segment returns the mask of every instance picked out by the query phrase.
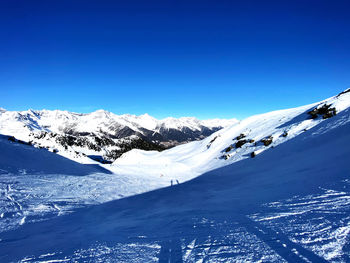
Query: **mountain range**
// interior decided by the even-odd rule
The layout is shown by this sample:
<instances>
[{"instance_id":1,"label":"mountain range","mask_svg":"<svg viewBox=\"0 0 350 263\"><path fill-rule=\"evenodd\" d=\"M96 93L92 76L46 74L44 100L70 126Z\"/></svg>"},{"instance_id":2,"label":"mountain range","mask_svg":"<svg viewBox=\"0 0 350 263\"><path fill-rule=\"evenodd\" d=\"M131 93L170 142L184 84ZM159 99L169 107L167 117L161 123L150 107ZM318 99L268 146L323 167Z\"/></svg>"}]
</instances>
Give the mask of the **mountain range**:
<instances>
[{"instance_id":1,"label":"mountain range","mask_svg":"<svg viewBox=\"0 0 350 263\"><path fill-rule=\"evenodd\" d=\"M36 146L58 136L73 136L74 132L81 132L80 125L86 130L87 122L78 121L73 133L59 133L60 122L47 122L46 133L53 133L52 138L43 137L32 146L19 131L24 122L13 121L10 115L7 135L0 135L0 262L215 262L350 262L350 183L348 157L350 153L350 88L330 98L304 106L256 115L234 123L213 133L204 139L185 143L162 151L134 149L124 153L110 164L101 164L83 155L64 156L67 151L54 153ZM40 131L44 125L37 116L39 125L31 127ZM101 115L93 123L105 118ZM9 133L10 128L18 133Z\"/></svg>"},{"instance_id":2,"label":"mountain range","mask_svg":"<svg viewBox=\"0 0 350 263\"><path fill-rule=\"evenodd\" d=\"M192 117L172 118L171 117L159 120L147 114L138 116L129 114L117 115L107 111L100 110L87 114L82 114L65 111L55 110L38 110L16 111L7 111L1 108L0 113L0 133L13 136L17 139L24 141L39 147L43 147L63 155L72 157L82 155L89 157L102 162L108 162L113 161L123 153L128 151L134 148L146 150L162 150L186 142L203 139L218 130L222 128L237 122L236 118L228 120L223 119L201 120Z\"/></svg>"},{"instance_id":3,"label":"mountain range","mask_svg":"<svg viewBox=\"0 0 350 263\"><path fill-rule=\"evenodd\" d=\"M319 102L295 108L270 112L253 116L237 122L212 134L203 140L191 142L161 152L155 151L145 151L134 149L124 154L119 158L115 160L111 168L118 173L129 174L137 174L142 173L157 177L161 174L169 178L173 177L181 181L188 180L188 176L192 178L204 173L248 158L252 158L298 137L332 117L350 107L350 89L349 89L335 96Z\"/></svg>"}]
</instances>

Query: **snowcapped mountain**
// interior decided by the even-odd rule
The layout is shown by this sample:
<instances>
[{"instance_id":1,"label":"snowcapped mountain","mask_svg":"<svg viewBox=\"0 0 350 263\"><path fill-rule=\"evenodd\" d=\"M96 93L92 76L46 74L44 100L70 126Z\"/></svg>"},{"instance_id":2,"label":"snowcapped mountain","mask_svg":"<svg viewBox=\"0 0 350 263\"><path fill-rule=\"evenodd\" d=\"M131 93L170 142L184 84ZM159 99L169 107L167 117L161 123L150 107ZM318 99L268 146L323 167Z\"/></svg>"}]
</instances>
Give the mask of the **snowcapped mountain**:
<instances>
[{"instance_id":1,"label":"snowcapped mountain","mask_svg":"<svg viewBox=\"0 0 350 263\"><path fill-rule=\"evenodd\" d=\"M350 89L338 95L320 102L292 109L277 111L254 116L218 131L202 141L192 142L161 152L134 150L124 154L111 165L84 165L4 136L0 136L1 157L0 164L0 262L7 262L248 262L349 262L350 248L350 183L348 157L350 153ZM101 167L115 172L108 174Z\"/></svg>"},{"instance_id":2,"label":"snowcapped mountain","mask_svg":"<svg viewBox=\"0 0 350 263\"><path fill-rule=\"evenodd\" d=\"M121 115L117 115L107 111L100 110L87 114L81 114L56 110L52 111L46 110L36 111L32 110L24 111L7 111L3 109L0 112L0 134L9 135L13 136L18 139L29 142L40 147L44 147L63 155L74 158L78 158L84 155L89 155L96 159L107 160L114 160L123 153L134 148L149 150L161 150L182 143L195 140L202 139L216 131L238 121L234 119L230 120L210 120L202 121L195 118L186 117L177 119L175 118L167 118L162 120L158 120L147 114L138 116L127 114Z\"/></svg>"},{"instance_id":3,"label":"snowcapped mountain","mask_svg":"<svg viewBox=\"0 0 350 263\"><path fill-rule=\"evenodd\" d=\"M135 133L137 132L147 137L147 132L159 133L162 128L168 130L175 129L180 131L186 129L193 131L201 131L206 128L211 130L225 127L238 121L235 119L227 120L223 119L205 120L202 121L192 117L183 117L178 119L169 117L162 120L159 120L147 114L144 114L139 116L127 114L121 115L117 115L107 111L100 110L87 114L82 114L65 111L55 110L52 111L48 110L34 111L36 110L20 111L7 111L1 108L0 125L1 133L8 132L19 135L24 139L22 133L24 128L30 131L44 131L58 133L68 133L72 134L87 133L108 133L118 137L124 137L129 135L118 133L124 129L130 129Z\"/></svg>"},{"instance_id":4,"label":"snowcapped mountain","mask_svg":"<svg viewBox=\"0 0 350 263\"><path fill-rule=\"evenodd\" d=\"M158 176L167 177L171 180L175 178L181 181L197 176L211 170L236 162L249 158L253 158L258 155L267 150L271 150L275 147L292 139L306 132L316 126L346 109L350 106L350 89L333 97L317 103L291 109L275 111L250 117L218 131L201 141L192 142L169 149L162 152L152 151L145 151L134 149L124 154L114 162L113 170L120 173L127 174L138 174L142 171L150 176L160 177Z\"/></svg>"}]
</instances>

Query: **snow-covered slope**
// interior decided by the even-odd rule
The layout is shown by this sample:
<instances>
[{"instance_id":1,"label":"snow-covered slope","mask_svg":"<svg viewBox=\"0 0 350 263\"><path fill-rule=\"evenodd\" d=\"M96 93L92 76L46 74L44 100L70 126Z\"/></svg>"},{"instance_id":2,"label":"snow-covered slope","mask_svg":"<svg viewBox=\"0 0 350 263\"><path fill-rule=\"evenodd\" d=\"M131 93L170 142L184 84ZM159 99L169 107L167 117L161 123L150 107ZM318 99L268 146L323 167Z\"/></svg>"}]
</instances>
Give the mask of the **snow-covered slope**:
<instances>
[{"instance_id":1,"label":"snow-covered slope","mask_svg":"<svg viewBox=\"0 0 350 263\"><path fill-rule=\"evenodd\" d=\"M142 173L157 177L168 177L170 181L171 179L183 181L213 169L227 165L244 159L251 158L286 141L290 140L327 120L337 113L341 112L350 106L350 89L338 95L320 102L292 109L281 110L253 116L220 130L203 140L189 143L172 148L163 152L151 151L145 151L134 149L124 154L113 163L113 170L120 173L127 174L137 174ZM320 108L318 113L313 109Z\"/></svg>"},{"instance_id":2,"label":"snow-covered slope","mask_svg":"<svg viewBox=\"0 0 350 263\"><path fill-rule=\"evenodd\" d=\"M45 149L36 148L22 141L18 141L8 136L0 135L0 149L1 153L0 164L0 175L3 174L57 174L85 175L100 172L112 173L98 165L99 163L92 160L86 157L81 158L86 158L85 165L73 160L61 156Z\"/></svg>"},{"instance_id":3,"label":"snow-covered slope","mask_svg":"<svg viewBox=\"0 0 350 263\"><path fill-rule=\"evenodd\" d=\"M180 146L156 156L163 167L166 161L168 166L175 170L182 163L187 171L191 168L196 172L221 166L188 182L135 196L79 209L71 208L72 213L60 216L59 208L41 221L22 220L20 227L0 233L0 262L350 262L350 179L348 157L350 153L350 91L322 102L294 109L269 113L249 118L202 141ZM91 190L91 182L98 182L98 176L79 182L73 177L59 176L46 179L42 176L40 180L22 175L0 176L1 183L7 186L0 196L2 207L8 207L14 210L13 217L17 216L16 209L23 213L40 199L41 188L48 184L56 186L55 193L60 193L64 198L55 197L51 205L62 207L70 196L61 192L60 188L81 193L92 191L101 201L104 192ZM139 174L149 180L155 168L147 175L151 160L145 153L140 152ZM243 140L253 139L257 142L271 135L274 137L270 145L265 146L248 142L240 148L225 150L231 145ZM126 176L114 175L109 178L107 195L116 195L118 182ZM194 163L192 167L182 156L175 156L175 151L188 156ZM7 213L0 218L0 222L11 221L11 214ZM132 160L124 159L124 168L131 167ZM196 159L196 155L207 157L206 162ZM155 174L153 182L164 179ZM253 158L249 155L253 151L259 153ZM247 136L237 140L242 132ZM45 196L45 201L49 204L50 197ZM76 188L72 188L73 181L78 184ZM334 117L333 106L338 111ZM66 189L61 185L61 181L66 183ZM228 155L226 159L219 159L223 155ZM109 189L112 184L116 191ZM324 104L331 105L327 110ZM98 188L102 185L92 184Z\"/></svg>"},{"instance_id":4,"label":"snow-covered slope","mask_svg":"<svg viewBox=\"0 0 350 263\"><path fill-rule=\"evenodd\" d=\"M98 163L86 157L79 157L87 160L76 159L72 156L66 158L45 149L36 148L23 141L17 140L13 137L0 135L0 232L17 227L23 224L40 220L45 216L65 214L78 207L109 201L132 195L138 194L169 185L166 181L148 179L141 175L129 176L124 176L113 174Z\"/></svg>"},{"instance_id":5,"label":"snow-covered slope","mask_svg":"<svg viewBox=\"0 0 350 263\"><path fill-rule=\"evenodd\" d=\"M167 118L163 120L158 120L146 114L139 116L131 115L127 114L123 115L116 115L110 112L100 110L87 114L81 114L57 110L51 111L47 110L37 111L31 110L18 112L16 111L7 111L2 109L0 112L0 134L10 135L27 142L56 151L60 154L68 157L73 156L77 159L85 155L91 156L93 158L108 161L114 160L119 157L122 153L134 148L149 150L162 150L170 146L194 140L202 139L214 132L233 123L238 121L234 119L230 120L212 120L202 121L195 118Z\"/></svg>"}]
</instances>

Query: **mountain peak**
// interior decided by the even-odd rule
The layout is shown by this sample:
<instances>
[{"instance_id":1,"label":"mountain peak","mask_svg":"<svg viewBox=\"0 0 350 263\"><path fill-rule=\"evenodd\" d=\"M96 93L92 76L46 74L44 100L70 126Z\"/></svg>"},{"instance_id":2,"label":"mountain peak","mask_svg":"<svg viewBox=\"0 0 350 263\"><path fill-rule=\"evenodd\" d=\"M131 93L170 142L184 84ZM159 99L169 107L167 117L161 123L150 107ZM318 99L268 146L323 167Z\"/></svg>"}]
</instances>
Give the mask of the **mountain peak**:
<instances>
[{"instance_id":1,"label":"mountain peak","mask_svg":"<svg viewBox=\"0 0 350 263\"><path fill-rule=\"evenodd\" d=\"M111 112L108 111L103 109L99 109L91 113L103 113L107 114Z\"/></svg>"},{"instance_id":2,"label":"mountain peak","mask_svg":"<svg viewBox=\"0 0 350 263\"><path fill-rule=\"evenodd\" d=\"M0 133L5 134L9 134L23 141L34 141L42 146L45 145L52 148L58 148L64 145L68 147L60 151L69 151L68 146L73 148L77 152L81 151L87 154L103 154L104 151L115 151L116 146L127 141L132 145L133 136L145 140L150 143L156 143L165 147L176 145L180 143L201 139L223 127L218 120L214 123L218 126L206 127L204 123L193 117L175 118L170 117L163 120L159 120L146 113L138 116L129 114L117 115L108 111L101 109L85 114L81 114L58 110L33 110L19 112L13 111L5 111L0 114ZM51 137L42 140L41 134L44 131L50 134ZM137 147L155 147L146 143ZM69 145L64 144L69 140ZM125 147L124 151L129 148Z\"/></svg>"}]
</instances>

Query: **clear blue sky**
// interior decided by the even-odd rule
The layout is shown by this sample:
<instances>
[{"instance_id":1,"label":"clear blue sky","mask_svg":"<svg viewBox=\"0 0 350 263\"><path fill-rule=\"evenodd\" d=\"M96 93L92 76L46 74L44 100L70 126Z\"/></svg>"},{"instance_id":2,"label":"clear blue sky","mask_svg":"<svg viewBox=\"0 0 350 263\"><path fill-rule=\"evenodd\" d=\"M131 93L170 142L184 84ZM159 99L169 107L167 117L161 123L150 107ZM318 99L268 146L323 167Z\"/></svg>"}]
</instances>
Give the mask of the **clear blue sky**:
<instances>
[{"instance_id":1,"label":"clear blue sky","mask_svg":"<svg viewBox=\"0 0 350 263\"><path fill-rule=\"evenodd\" d=\"M149 1L57 0L32 1L2 0L0 11L0 85L1 89L0 106L8 110L43 109L62 109L79 112L89 112L99 109L105 109L118 114L126 113L137 114L148 113L159 118L170 116L195 116L201 118L243 118L253 114L315 102L334 95L350 86L350 1L297 0L289 1L165 1Z\"/></svg>"}]
</instances>

